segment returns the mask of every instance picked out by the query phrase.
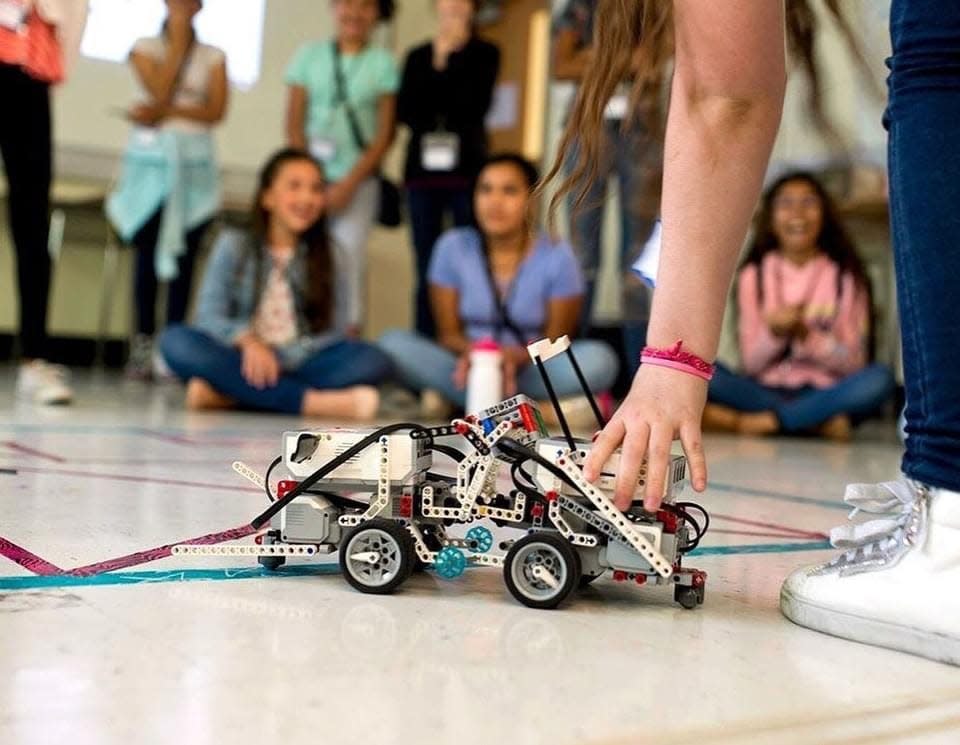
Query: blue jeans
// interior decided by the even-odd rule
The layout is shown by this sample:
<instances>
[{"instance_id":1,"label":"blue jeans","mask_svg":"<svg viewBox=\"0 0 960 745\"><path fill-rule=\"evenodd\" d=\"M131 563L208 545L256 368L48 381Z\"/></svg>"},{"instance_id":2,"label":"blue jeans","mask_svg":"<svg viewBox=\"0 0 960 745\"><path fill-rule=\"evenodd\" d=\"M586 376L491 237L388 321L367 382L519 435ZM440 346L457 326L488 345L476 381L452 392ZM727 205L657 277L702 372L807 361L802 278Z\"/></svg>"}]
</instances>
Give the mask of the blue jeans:
<instances>
[{"instance_id":1,"label":"blue jeans","mask_svg":"<svg viewBox=\"0 0 960 745\"><path fill-rule=\"evenodd\" d=\"M597 177L590 186L581 205L574 204L580 188L575 187L569 205L571 241L580 261L586 286L581 322L581 331L588 331L591 323L596 282L600 271L604 217L609 177L616 175L620 198L620 220L621 238L618 269L621 276L628 271L636 252L646 241L652 231L657 218L659 199L659 187L662 169L662 142L639 126L624 134L619 121L606 121L605 134L608 150L599 166ZM645 285L637 284L629 288L629 296L624 298L624 305L634 309L627 313L626 322L645 323L649 316L650 292ZM575 145L568 168L569 173L578 156L578 151ZM644 198L651 204L637 204Z\"/></svg>"},{"instance_id":2,"label":"blue jeans","mask_svg":"<svg viewBox=\"0 0 960 745\"><path fill-rule=\"evenodd\" d=\"M430 389L436 390L448 400L462 408L466 405L466 391L455 387L453 377L458 357L430 339L411 332L396 330L388 332L381 338L380 345L391 359L400 383L415 391ZM586 379L594 391L608 390L616 378L619 365L615 352L605 343L593 340L581 340L573 342L573 351ZM555 392L561 398L580 394L581 390L573 369L564 356L548 361L547 366ZM517 380L518 392L537 400L543 400L549 397L537 369L531 365L521 370Z\"/></svg>"},{"instance_id":3,"label":"blue jeans","mask_svg":"<svg viewBox=\"0 0 960 745\"><path fill-rule=\"evenodd\" d=\"M202 331L182 325L168 327L161 336L160 348L165 360L173 372L183 380L198 378L204 380L220 393L236 401L244 408L293 414L301 413L303 397L308 390L342 389L358 385L376 385L389 376L391 369L389 359L374 346L360 341L346 340L321 349L309 356L295 370L283 372L275 387L260 390L247 383L242 374L242 355L238 349L225 345Z\"/></svg>"},{"instance_id":4,"label":"blue jeans","mask_svg":"<svg viewBox=\"0 0 960 745\"><path fill-rule=\"evenodd\" d=\"M445 214L449 213L454 227L470 226L472 219L471 191L467 188L450 189L409 186L407 192L411 228L416 258L415 328L418 332L429 337L433 337L435 328L430 305L427 277L434 246L445 228L444 221Z\"/></svg>"},{"instance_id":5,"label":"blue jeans","mask_svg":"<svg viewBox=\"0 0 960 745\"><path fill-rule=\"evenodd\" d=\"M831 388L819 389L808 387L793 390L767 387L749 377L736 374L721 365L717 365L714 377L709 386L709 400L743 412L773 411L777 416L784 432L798 433L815 427L840 414L861 418L876 412L891 396L896 385L891 371L883 365L873 364L843 379Z\"/></svg>"},{"instance_id":6,"label":"blue jeans","mask_svg":"<svg viewBox=\"0 0 960 745\"><path fill-rule=\"evenodd\" d=\"M934 0L894 0L891 12L893 55L889 61L889 102L884 120L889 132L889 172L892 231L895 258L907 404L905 454L902 467L907 476L932 486L960 492L960 317L955 306L960 293L960 145L956 136L960 111L960 3Z\"/></svg>"}]
</instances>

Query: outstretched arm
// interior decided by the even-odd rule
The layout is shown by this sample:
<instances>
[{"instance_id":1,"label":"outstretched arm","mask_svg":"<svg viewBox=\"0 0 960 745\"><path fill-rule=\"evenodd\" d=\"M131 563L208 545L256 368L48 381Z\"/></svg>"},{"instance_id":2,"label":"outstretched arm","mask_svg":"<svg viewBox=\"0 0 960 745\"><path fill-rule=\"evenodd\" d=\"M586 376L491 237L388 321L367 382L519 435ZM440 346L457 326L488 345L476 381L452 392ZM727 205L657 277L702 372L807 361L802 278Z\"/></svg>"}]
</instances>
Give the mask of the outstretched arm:
<instances>
[{"instance_id":1,"label":"outstretched arm","mask_svg":"<svg viewBox=\"0 0 960 745\"><path fill-rule=\"evenodd\" d=\"M676 62L666 134L662 206L663 246L648 335L650 346L667 348L682 338L685 350L712 360L717 350L725 302L734 268L759 192L780 119L785 80L784 3L767 0L727 0L722 3L674 0ZM706 468L699 425L708 387L704 380L670 369L642 365L629 395L596 442L584 469L587 479L596 479L604 462L621 442L623 449L615 497L621 510L629 506L644 456L648 459L645 506L654 510L661 500L671 444L678 434L689 459L693 487L700 492L706 485Z\"/></svg>"}]
</instances>

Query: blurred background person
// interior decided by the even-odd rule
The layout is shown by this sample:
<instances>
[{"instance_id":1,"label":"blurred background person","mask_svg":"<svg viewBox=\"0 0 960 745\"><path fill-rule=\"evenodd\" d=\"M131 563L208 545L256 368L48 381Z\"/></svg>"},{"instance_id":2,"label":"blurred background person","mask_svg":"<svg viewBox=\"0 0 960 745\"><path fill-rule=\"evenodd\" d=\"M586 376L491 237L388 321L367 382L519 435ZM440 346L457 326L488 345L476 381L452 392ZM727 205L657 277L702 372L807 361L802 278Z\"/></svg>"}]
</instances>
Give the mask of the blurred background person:
<instances>
[{"instance_id":1,"label":"blurred background person","mask_svg":"<svg viewBox=\"0 0 960 745\"><path fill-rule=\"evenodd\" d=\"M397 103L399 121L409 127L411 134L406 153L405 182L412 238L416 255L415 328L421 335L432 336L434 327L429 300L427 274L434 246L448 222L459 228L471 223L471 196L473 183L487 155L488 144L485 124L499 70L500 53L497 47L477 36L475 25L478 0L436 0L438 29L434 39L410 51L406 57Z\"/></svg>"},{"instance_id":2,"label":"blurred background person","mask_svg":"<svg viewBox=\"0 0 960 745\"><path fill-rule=\"evenodd\" d=\"M167 283L166 324L183 323L190 299L195 262L205 234L221 205L221 186L212 130L226 117L228 94L226 59L222 50L198 41L193 23L202 6L201 0L166 0L167 17L158 36L137 40L129 58L140 89L140 99L127 114L134 125L130 135L117 188L107 201L107 214L122 240L133 245L136 251L134 286L135 331L125 372L129 378L147 380L153 377L158 289L160 281Z\"/></svg>"},{"instance_id":3,"label":"blurred background person","mask_svg":"<svg viewBox=\"0 0 960 745\"><path fill-rule=\"evenodd\" d=\"M73 396L64 368L49 363L50 349L47 328L51 273L51 259L48 251L50 194L53 169L53 153L50 91L52 86L63 82L77 55L88 9L87 0L9 0L0 7L0 150L6 177L8 217L16 256L21 361L15 389L19 398L41 404L67 404Z\"/></svg>"}]
</instances>

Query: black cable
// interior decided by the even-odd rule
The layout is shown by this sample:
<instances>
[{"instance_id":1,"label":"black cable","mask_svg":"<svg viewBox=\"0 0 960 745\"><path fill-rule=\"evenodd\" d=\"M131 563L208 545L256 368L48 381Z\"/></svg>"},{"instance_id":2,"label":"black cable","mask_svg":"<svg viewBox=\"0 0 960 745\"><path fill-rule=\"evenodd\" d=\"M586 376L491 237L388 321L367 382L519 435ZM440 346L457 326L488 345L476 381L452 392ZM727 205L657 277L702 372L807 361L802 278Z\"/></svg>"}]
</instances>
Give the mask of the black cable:
<instances>
[{"instance_id":1,"label":"black cable","mask_svg":"<svg viewBox=\"0 0 960 745\"><path fill-rule=\"evenodd\" d=\"M705 535L709 526L710 520L709 515L703 507L698 504L691 502L679 502L674 504L664 503L661 508L681 518L693 527L695 535L691 543L683 549L683 553L687 553L692 551L698 547L702 539ZM703 515L704 521L703 525L689 513L688 508L691 508Z\"/></svg>"},{"instance_id":2,"label":"black cable","mask_svg":"<svg viewBox=\"0 0 960 745\"><path fill-rule=\"evenodd\" d=\"M511 468L511 478L516 491L523 494L529 499L543 501L545 496L536 488L535 482L529 473L522 469L523 461L517 460ZM520 476L524 477L526 483L521 483Z\"/></svg>"},{"instance_id":3,"label":"black cable","mask_svg":"<svg viewBox=\"0 0 960 745\"><path fill-rule=\"evenodd\" d=\"M509 438L506 438L498 443L498 447L504 452L511 454L516 458L520 458L526 460L532 460L543 467L576 490L583 496L589 500L589 496L577 484L573 482L567 474L557 466L534 450L523 445L516 441Z\"/></svg>"},{"instance_id":4,"label":"black cable","mask_svg":"<svg viewBox=\"0 0 960 745\"><path fill-rule=\"evenodd\" d=\"M571 450L576 450L576 445L565 415L561 407L560 402L545 367L545 364L539 355L533 355L533 361L540 375L552 405L555 410L557 417L565 438Z\"/></svg>"},{"instance_id":5,"label":"black cable","mask_svg":"<svg viewBox=\"0 0 960 745\"><path fill-rule=\"evenodd\" d=\"M697 503L693 502L686 501L682 502L678 502L677 505L684 509L689 509L691 508L697 511L704 517L703 531L704 535L709 529L710 525L710 516L706 509Z\"/></svg>"},{"instance_id":6,"label":"black cable","mask_svg":"<svg viewBox=\"0 0 960 745\"><path fill-rule=\"evenodd\" d=\"M566 354L594 414L598 424L599 429L603 429L607 425L605 420L594 395L585 377L573 352L572 344L567 347Z\"/></svg>"},{"instance_id":7,"label":"black cable","mask_svg":"<svg viewBox=\"0 0 960 745\"><path fill-rule=\"evenodd\" d=\"M264 479L264 488L269 502L272 503L275 501L275 497L270 488L270 478L273 470L282 462L283 458L282 456L278 456L270 465L267 470Z\"/></svg>"},{"instance_id":8,"label":"black cable","mask_svg":"<svg viewBox=\"0 0 960 745\"><path fill-rule=\"evenodd\" d=\"M378 429L326 463L305 479L281 499L277 500L266 510L255 518L250 524L254 529L259 530L269 522L271 518L311 487L364 450L377 442L382 437L404 429L414 431L421 430L421 425L409 423L399 423Z\"/></svg>"},{"instance_id":9,"label":"black cable","mask_svg":"<svg viewBox=\"0 0 960 745\"><path fill-rule=\"evenodd\" d=\"M445 455L458 463L462 462L466 458L465 454L453 447L435 444L431 448L432 451Z\"/></svg>"}]
</instances>

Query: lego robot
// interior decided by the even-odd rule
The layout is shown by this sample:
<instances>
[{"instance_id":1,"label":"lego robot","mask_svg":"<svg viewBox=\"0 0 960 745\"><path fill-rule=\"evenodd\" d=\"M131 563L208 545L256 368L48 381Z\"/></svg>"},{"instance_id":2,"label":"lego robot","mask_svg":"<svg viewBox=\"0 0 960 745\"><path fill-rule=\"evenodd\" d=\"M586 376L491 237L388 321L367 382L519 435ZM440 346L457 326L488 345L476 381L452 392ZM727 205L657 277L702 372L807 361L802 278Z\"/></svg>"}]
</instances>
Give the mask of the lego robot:
<instances>
[{"instance_id":1,"label":"lego robot","mask_svg":"<svg viewBox=\"0 0 960 745\"><path fill-rule=\"evenodd\" d=\"M642 510L645 470L639 477L633 507L624 514L614 506L612 495L620 454L613 454L595 485L584 480L581 467L593 444L573 437L558 403L544 362L566 353L602 428L604 421L571 350L566 336L556 342L540 341L527 348L544 381L564 435L551 438L535 402L521 395L446 426L430 428L404 422L373 430L339 429L284 433L281 453L263 479L238 463L236 469L263 486L271 505L251 523L259 532L255 546L214 547L182 546L175 553L255 555L266 570L278 570L288 557L338 552L344 579L358 591L377 594L393 593L418 569L433 568L439 576L452 580L471 566L501 567L507 589L520 603L533 608L556 608L578 589L607 573L616 581L673 586L675 601L689 610L703 603L706 573L682 565L683 556L696 547L709 526L709 517L700 505L676 500L686 479L686 459L673 455L662 507L653 515ZM496 543L490 529L476 523L484 519L523 534ZM271 474L280 464L290 477L280 481L275 494L269 485ZM452 462L455 475L444 475L433 470L443 458ZM469 526L463 538L448 535L450 526Z\"/></svg>"}]
</instances>

